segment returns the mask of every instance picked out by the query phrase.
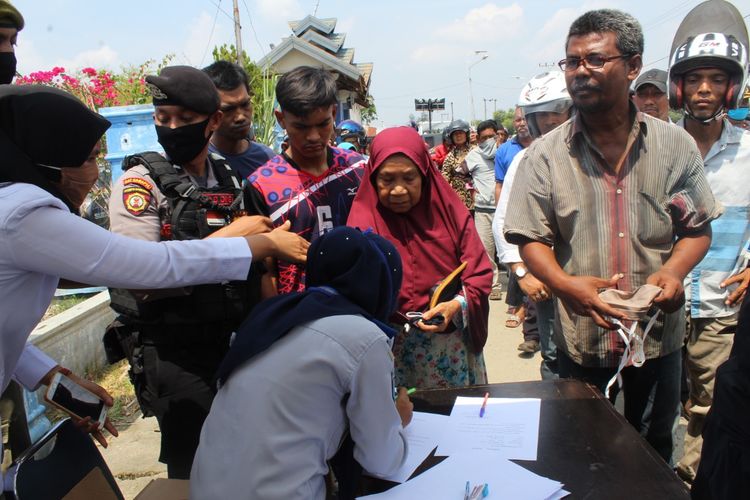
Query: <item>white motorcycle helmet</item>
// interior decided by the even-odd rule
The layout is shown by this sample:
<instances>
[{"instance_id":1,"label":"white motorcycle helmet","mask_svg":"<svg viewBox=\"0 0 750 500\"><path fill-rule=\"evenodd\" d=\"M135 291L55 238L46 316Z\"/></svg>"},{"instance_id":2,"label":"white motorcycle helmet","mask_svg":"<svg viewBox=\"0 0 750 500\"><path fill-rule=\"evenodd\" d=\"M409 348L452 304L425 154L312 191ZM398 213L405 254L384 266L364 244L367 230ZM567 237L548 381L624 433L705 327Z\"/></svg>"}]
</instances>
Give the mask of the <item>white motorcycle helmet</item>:
<instances>
[{"instance_id":1,"label":"white motorcycle helmet","mask_svg":"<svg viewBox=\"0 0 750 500\"><path fill-rule=\"evenodd\" d=\"M683 76L694 69L710 67L721 68L729 74L729 84L723 104L726 109L734 109L741 100L747 77L748 63L747 49L733 36L720 33L703 33L689 39L677 48L671 58L669 75L670 105L676 109L685 108L686 113L690 113L683 98Z\"/></svg>"},{"instance_id":2,"label":"white motorcycle helmet","mask_svg":"<svg viewBox=\"0 0 750 500\"><path fill-rule=\"evenodd\" d=\"M680 24L673 40L670 56L668 88L670 105L673 109L684 109L687 115L694 116L684 101L683 86L684 74L699 68L721 68L727 72L730 80L723 104L723 108L719 108L713 117L701 121L707 123L720 116L724 109L735 109L741 99L748 75L748 31L741 13L734 5L723 0L711 0L698 5L689 12Z\"/></svg>"},{"instance_id":3,"label":"white motorcycle helmet","mask_svg":"<svg viewBox=\"0 0 750 500\"><path fill-rule=\"evenodd\" d=\"M572 105L572 100L568 92L564 75L561 71L550 71L535 76L524 86L519 97L518 106L522 109L531 136L537 138L542 135L536 122L535 113L546 112L562 113L570 109Z\"/></svg>"}]
</instances>

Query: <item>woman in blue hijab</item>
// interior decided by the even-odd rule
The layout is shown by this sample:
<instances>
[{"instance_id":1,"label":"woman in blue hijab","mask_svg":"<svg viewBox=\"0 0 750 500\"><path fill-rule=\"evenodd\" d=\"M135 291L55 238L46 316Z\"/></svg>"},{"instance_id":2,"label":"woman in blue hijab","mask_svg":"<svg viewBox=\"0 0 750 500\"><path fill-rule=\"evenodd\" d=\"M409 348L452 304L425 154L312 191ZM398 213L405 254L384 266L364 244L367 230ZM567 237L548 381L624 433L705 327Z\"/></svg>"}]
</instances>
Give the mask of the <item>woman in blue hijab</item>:
<instances>
[{"instance_id":1,"label":"woman in blue hijab","mask_svg":"<svg viewBox=\"0 0 750 500\"><path fill-rule=\"evenodd\" d=\"M394 405L392 380L393 368L390 340L394 332L386 322L395 309L402 276L401 258L393 245L378 235L340 226L313 242L308 252L306 291L277 297L258 305L238 331L229 352L218 372L219 390L203 428L191 475L191 498L215 498L314 499L325 498L325 476L328 471L327 461L336 453L348 428L354 443L354 458L372 475L387 475L400 467L407 451L402 429L411 420L412 406L402 389Z\"/></svg>"}]
</instances>

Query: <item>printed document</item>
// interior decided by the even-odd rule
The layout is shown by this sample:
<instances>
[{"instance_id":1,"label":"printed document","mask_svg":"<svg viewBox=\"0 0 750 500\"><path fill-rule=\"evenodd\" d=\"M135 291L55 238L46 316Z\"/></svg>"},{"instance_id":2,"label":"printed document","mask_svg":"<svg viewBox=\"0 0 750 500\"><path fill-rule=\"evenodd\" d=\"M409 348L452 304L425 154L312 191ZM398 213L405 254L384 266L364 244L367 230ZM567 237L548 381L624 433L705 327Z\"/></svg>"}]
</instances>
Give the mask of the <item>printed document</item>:
<instances>
[{"instance_id":1,"label":"printed document","mask_svg":"<svg viewBox=\"0 0 750 500\"><path fill-rule=\"evenodd\" d=\"M488 398L483 418L479 416L484 397L457 397L448 422L447 431L442 434L437 453L442 456L464 451L489 451L497 453L507 459L536 460L537 454L541 400L529 398Z\"/></svg>"}]
</instances>

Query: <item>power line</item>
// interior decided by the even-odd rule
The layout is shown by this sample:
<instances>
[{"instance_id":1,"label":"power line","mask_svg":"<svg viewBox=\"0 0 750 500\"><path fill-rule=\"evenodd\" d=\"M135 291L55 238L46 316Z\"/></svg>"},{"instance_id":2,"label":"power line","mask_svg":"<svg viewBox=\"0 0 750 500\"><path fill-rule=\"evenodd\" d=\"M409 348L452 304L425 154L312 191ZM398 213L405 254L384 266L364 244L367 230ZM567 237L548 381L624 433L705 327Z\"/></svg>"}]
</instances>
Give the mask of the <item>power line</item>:
<instances>
[{"instance_id":1,"label":"power line","mask_svg":"<svg viewBox=\"0 0 750 500\"><path fill-rule=\"evenodd\" d=\"M682 13L681 9L694 1L695 0L687 0L671 8L671 9L652 20L649 25L643 27L644 32L653 28L669 20Z\"/></svg>"},{"instance_id":2,"label":"power line","mask_svg":"<svg viewBox=\"0 0 750 500\"><path fill-rule=\"evenodd\" d=\"M245 0L242 0L244 6L248 17L248 22L253 33L254 38L264 57L266 54L264 48L260 42L253 24L251 15L248 7Z\"/></svg>"},{"instance_id":3,"label":"power line","mask_svg":"<svg viewBox=\"0 0 750 500\"><path fill-rule=\"evenodd\" d=\"M467 82L460 82L437 88L424 90L422 89L418 90L408 93L400 95L383 97L377 97L378 101L383 100L393 99L397 99L405 97L412 97L416 94L424 94L437 91L464 85Z\"/></svg>"},{"instance_id":4,"label":"power line","mask_svg":"<svg viewBox=\"0 0 750 500\"><path fill-rule=\"evenodd\" d=\"M473 83L480 86L490 88L502 90L516 90L524 86L522 85L521 85L517 87L505 87L488 84L474 81Z\"/></svg>"},{"instance_id":5,"label":"power line","mask_svg":"<svg viewBox=\"0 0 750 500\"><path fill-rule=\"evenodd\" d=\"M227 18L234 22L234 17L223 9L221 9L220 2L221 0L216 1L214 0L208 0L212 5L216 6L218 10L224 14Z\"/></svg>"},{"instance_id":6,"label":"power line","mask_svg":"<svg viewBox=\"0 0 750 500\"><path fill-rule=\"evenodd\" d=\"M211 30L206 47L205 49L199 65L203 66L204 61L209 48L211 44L211 42L214 32L220 8L220 0L217 4L217 9L214 18Z\"/></svg>"},{"instance_id":7,"label":"power line","mask_svg":"<svg viewBox=\"0 0 750 500\"><path fill-rule=\"evenodd\" d=\"M670 55L665 56L653 61L651 61L648 63L644 63L644 67L648 67L670 58L673 54L668 54ZM731 24L726 26L721 30L719 31L723 31L725 30L731 26ZM746 19L750 17L750 14L748 14L743 16L743 19Z\"/></svg>"}]
</instances>

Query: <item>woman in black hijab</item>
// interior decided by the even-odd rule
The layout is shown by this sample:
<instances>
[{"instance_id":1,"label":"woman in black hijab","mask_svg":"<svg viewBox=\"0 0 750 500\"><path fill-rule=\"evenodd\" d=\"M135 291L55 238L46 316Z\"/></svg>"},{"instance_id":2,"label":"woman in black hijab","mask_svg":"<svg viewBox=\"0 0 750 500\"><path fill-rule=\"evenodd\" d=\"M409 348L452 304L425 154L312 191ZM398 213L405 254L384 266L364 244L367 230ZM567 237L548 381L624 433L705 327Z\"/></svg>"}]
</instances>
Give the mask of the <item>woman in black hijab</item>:
<instances>
[{"instance_id":1,"label":"woman in black hijab","mask_svg":"<svg viewBox=\"0 0 750 500\"><path fill-rule=\"evenodd\" d=\"M74 193L72 189L68 189L70 176L74 177L110 124L106 119L90 110L71 95L53 88L35 85L18 86L2 85L0 89L0 150L2 157L0 164L0 183L19 182L36 185L64 202L72 212L77 212L79 207L74 205L70 199Z\"/></svg>"},{"instance_id":2,"label":"woman in black hijab","mask_svg":"<svg viewBox=\"0 0 750 500\"><path fill-rule=\"evenodd\" d=\"M75 192L76 167L82 165L109 125L108 121L84 106L72 96L56 89L46 87L0 85L0 207L18 203L22 199L7 195L14 184L26 184L41 187L72 211L77 209L69 199ZM35 304L18 303L22 308L15 307L19 294L14 292L13 287L26 284L26 280L18 280L13 271L0 264L1 303L0 336L0 359L1 389L4 390L14 372L19 354L31 364L37 364L38 369L20 366L18 379L30 388L38 385L40 374L44 383L49 383L54 372L62 371L100 396L110 406L113 400L102 388L79 378L57 365L33 347L27 347L21 355L29 331L14 332L10 329L20 324L34 328L52 298L46 289L31 291L36 295L46 295ZM0 237L4 240L14 238L13 223L6 219L0 229ZM117 431L108 422L108 430L117 436ZM103 436L97 432L96 437L106 446ZM10 246L8 241L4 241L3 250ZM14 295L5 300L5 293Z\"/></svg>"},{"instance_id":3,"label":"woman in black hijab","mask_svg":"<svg viewBox=\"0 0 750 500\"><path fill-rule=\"evenodd\" d=\"M12 377L32 391L41 383L48 383L56 371L68 372L34 347L26 345L26 340L48 307L60 279L121 288L169 288L242 279L246 279L252 258L276 257L304 262L308 244L296 235L278 230L264 235L218 238L196 241L153 243L117 236L77 216L80 204L97 179L95 164L81 168L110 123L87 108L70 94L49 87L0 85L0 391L4 390ZM244 236L244 220L226 227L223 236ZM102 388L74 377L78 382L92 390L111 406L112 400ZM94 434L104 444L103 436Z\"/></svg>"}]
</instances>

